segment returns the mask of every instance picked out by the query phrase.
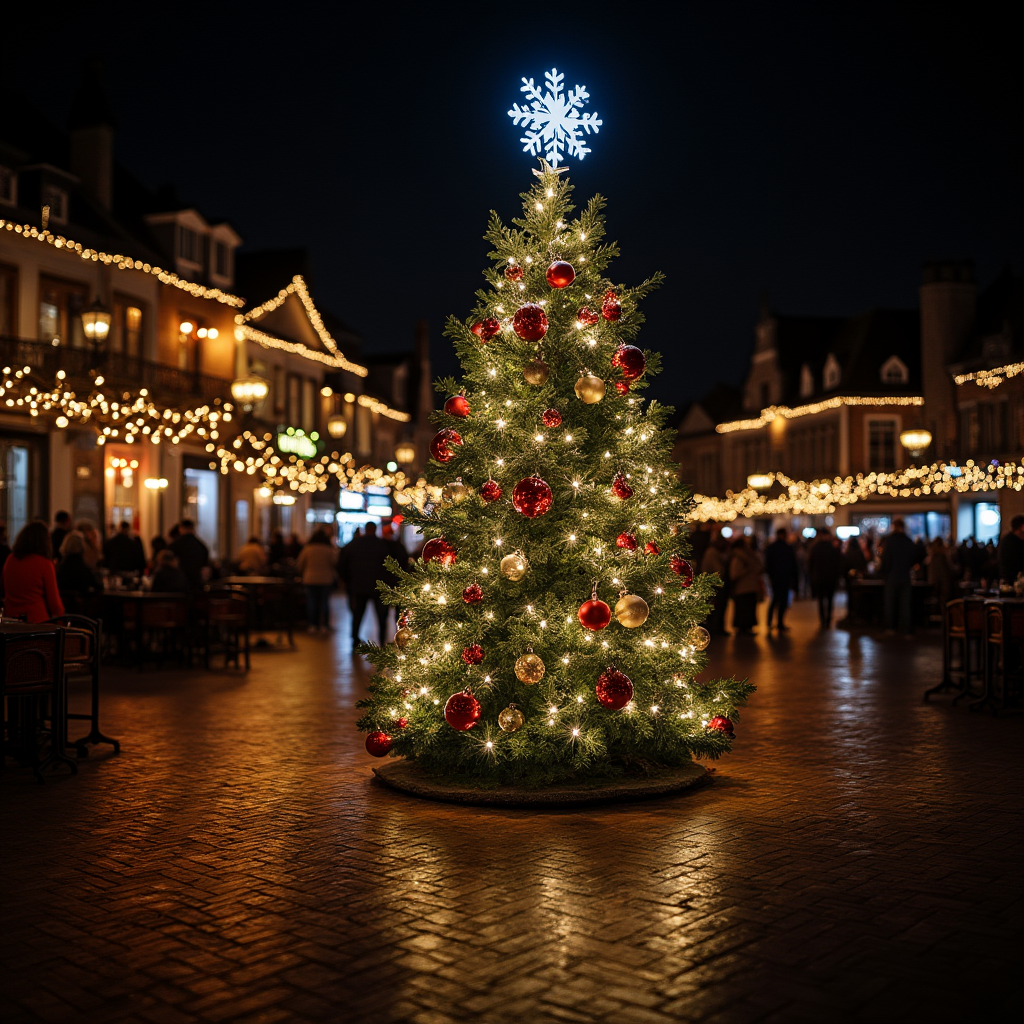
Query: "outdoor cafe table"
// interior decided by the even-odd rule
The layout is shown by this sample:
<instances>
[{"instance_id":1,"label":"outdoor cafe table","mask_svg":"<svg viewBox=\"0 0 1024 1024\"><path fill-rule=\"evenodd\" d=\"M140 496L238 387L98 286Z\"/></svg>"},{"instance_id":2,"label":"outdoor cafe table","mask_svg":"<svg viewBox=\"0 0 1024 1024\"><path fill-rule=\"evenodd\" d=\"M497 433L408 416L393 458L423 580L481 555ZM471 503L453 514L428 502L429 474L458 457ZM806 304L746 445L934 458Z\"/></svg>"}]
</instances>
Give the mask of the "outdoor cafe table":
<instances>
[{"instance_id":1,"label":"outdoor cafe table","mask_svg":"<svg viewBox=\"0 0 1024 1024\"><path fill-rule=\"evenodd\" d=\"M294 603L290 598L290 590L294 587L295 579L291 577L250 576L239 575L222 578L216 581L217 585L247 588L251 612L256 607L255 603L268 596L275 598L274 603L284 609L284 622L289 645L294 647L293 627L294 623ZM253 624L256 631L264 631L265 625L261 620Z\"/></svg>"},{"instance_id":2,"label":"outdoor cafe table","mask_svg":"<svg viewBox=\"0 0 1024 1024\"><path fill-rule=\"evenodd\" d=\"M121 657L120 640L126 634L125 625L125 605L132 605L134 609L134 634L140 671L144 663L144 649L143 644L144 626L143 605L147 603L156 603L179 602L188 607L191 596L185 593L171 593L137 590L130 591L113 589L103 591L104 604L113 614L105 614L104 619L111 623L113 632L117 633L119 639L117 656Z\"/></svg>"},{"instance_id":3,"label":"outdoor cafe table","mask_svg":"<svg viewBox=\"0 0 1024 1024\"><path fill-rule=\"evenodd\" d=\"M852 620L851 625L859 623L881 625L884 621L885 610L884 599L885 579L871 577L848 579L848 617ZM933 590L932 585L922 580L912 580L912 623L916 625L928 625L927 601Z\"/></svg>"}]
</instances>

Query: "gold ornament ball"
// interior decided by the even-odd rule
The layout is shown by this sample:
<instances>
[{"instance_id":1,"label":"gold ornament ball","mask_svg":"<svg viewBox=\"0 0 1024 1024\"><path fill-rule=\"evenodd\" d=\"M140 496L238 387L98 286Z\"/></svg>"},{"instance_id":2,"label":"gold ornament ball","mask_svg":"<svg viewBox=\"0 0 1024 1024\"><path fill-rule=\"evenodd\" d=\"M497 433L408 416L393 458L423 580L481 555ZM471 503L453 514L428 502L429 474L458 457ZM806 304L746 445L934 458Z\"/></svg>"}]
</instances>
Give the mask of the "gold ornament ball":
<instances>
[{"instance_id":1,"label":"gold ornament ball","mask_svg":"<svg viewBox=\"0 0 1024 1024\"><path fill-rule=\"evenodd\" d=\"M538 684L545 674L546 666L540 657L532 653L527 653L518 658L515 664L515 674L520 681L528 685Z\"/></svg>"},{"instance_id":2,"label":"gold ornament ball","mask_svg":"<svg viewBox=\"0 0 1024 1024\"><path fill-rule=\"evenodd\" d=\"M703 627L698 625L693 627L690 631L688 637L688 643L698 651L702 651L706 649L710 643L711 639L710 633Z\"/></svg>"},{"instance_id":3,"label":"gold ornament ball","mask_svg":"<svg viewBox=\"0 0 1024 1024\"><path fill-rule=\"evenodd\" d=\"M629 628L636 628L644 624L649 615L649 607L643 599L636 595L628 594L619 599L614 610L615 617L622 626Z\"/></svg>"},{"instance_id":4,"label":"gold ornament ball","mask_svg":"<svg viewBox=\"0 0 1024 1024\"><path fill-rule=\"evenodd\" d=\"M587 404L596 404L604 398L606 389L604 381L592 375L582 376L576 383L575 390L577 397Z\"/></svg>"},{"instance_id":5,"label":"gold ornament ball","mask_svg":"<svg viewBox=\"0 0 1024 1024\"><path fill-rule=\"evenodd\" d=\"M523 714L514 704L510 704L506 709L499 713L498 720L499 727L506 732L514 732L521 728L525 721Z\"/></svg>"},{"instance_id":6,"label":"gold ornament ball","mask_svg":"<svg viewBox=\"0 0 1024 1024\"><path fill-rule=\"evenodd\" d=\"M469 488L459 478L454 482L449 483L445 485L442 491L442 499L455 503L463 501L469 496Z\"/></svg>"},{"instance_id":7,"label":"gold ornament ball","mask_svg":"<svg viewBox=\"0 0 1024 1024\"><path fill-rule=\"evenodd\" d=\"M542 359L537 358L526 365L523 371L524 379L530 384L536 386L543 385L549 379L550 368Z\"/></svg>"},{"instance_id":8,"label":"gold ornament ball","mask_svg":"<svg viewBox=\"0 0 1024 1024\"><path fill-rule=\"evenodd\" d=\"M512 581L520 581L526 574L528 566L526 560L522 555L516 554L510 554L501 559L500 570L505 577Z\"/></svg>"},{"instance_id":9,"label":"gold ornament ball","mask_svg":"<svg viewBox=\"0 0 1024 1024\"><path fill-rule=\"evenodd\" d=\"M404 650L414 637L412 630L407 627L401 627L396 633L393 639L400 650Z\"/></svg>"}]
</instances>

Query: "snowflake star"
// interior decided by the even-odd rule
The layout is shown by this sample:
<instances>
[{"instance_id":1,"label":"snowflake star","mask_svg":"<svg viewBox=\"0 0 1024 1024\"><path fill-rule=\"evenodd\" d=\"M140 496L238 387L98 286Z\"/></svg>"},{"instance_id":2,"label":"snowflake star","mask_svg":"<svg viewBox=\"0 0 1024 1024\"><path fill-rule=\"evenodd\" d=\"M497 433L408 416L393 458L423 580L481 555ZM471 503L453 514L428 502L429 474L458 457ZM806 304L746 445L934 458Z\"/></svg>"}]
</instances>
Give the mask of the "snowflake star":
<instances>
[{"instance_id":1,"label":"snowflake star","mask_svg":"<svg viewBox=\"0 0 1024 1024\"><path fill-rule=\"evenodd\" d=\"M526 135L519 140L524 144L524 151L539 157L543 148L545 159L552 168L557 168L564 152L581 160L592 150L583 143L582 132L597 134L603 123L596 114L582 113L581 109L590 97L584 86L577 85L565 95L562 90L565 75L554 69L545 73L548 91L544 94L531 78L524 78L521 90L530 100L530 106L515 104L508 114L517 126L521 124L526 128Z\"/></svg>"}]
</instances>

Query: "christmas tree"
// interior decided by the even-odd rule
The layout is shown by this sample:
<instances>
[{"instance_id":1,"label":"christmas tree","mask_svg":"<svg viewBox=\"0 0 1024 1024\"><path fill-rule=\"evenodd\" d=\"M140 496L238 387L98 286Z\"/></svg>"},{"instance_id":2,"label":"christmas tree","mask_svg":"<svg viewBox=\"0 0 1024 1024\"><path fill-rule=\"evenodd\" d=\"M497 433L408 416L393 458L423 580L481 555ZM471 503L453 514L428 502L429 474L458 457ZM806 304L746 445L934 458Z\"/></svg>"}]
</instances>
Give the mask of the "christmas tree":
<instances>
[{"instance_id":1,"label":"christmas tree","mask_svg":"<svg viewBox=\"0 0 1024 1024\"><path fill-rule=\"evenodd\" d=\"M493 211L486 238L494 247L472 318L447 324L465 375L437 383L450 396L434 420L441 428L432 441L434 483L444 484L441 500L408 515L428 540L409 574L390 564L399 581L381 592L400 612L395 644L363 649L376 667L361 723L370 753L400 755L439 775L490 784L538 785L685 764L692 755L715 758L730 748L736 711L754 687L734 679L698 683L710 637L702 625L718 579L696 573L687 558L689 494L669 456L675 438L665 425L670 409L640 396L660 360L634 345L643 320L637 303L662 280L658 274L634 289L612 283L604 274L618 247L604 241L603 199L596 196L574 220L570 184L542 162L544 170L524 199L524 216L507 228Z\"/></svg>"}]
</instances>

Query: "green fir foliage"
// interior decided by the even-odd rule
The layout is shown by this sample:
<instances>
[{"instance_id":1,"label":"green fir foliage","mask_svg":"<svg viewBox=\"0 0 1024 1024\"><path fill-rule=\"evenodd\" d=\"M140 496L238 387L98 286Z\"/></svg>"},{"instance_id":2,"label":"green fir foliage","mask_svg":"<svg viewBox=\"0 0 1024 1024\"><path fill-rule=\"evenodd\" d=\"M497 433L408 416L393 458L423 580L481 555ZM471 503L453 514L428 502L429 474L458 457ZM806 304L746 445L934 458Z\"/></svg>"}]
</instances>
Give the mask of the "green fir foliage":
<instances>
[{"instance_id":1,"label":"green fir foliage","mask_svg":"<svg viewBox=\"0 0 1024 1024\"><path fill-rule=\"evenodd\" d=\"M637 302L662 281L659 273L634 289L612 282L604 274L618 247L604 242L603 200L595 196L580 217L571 219L570 183L546 172L524 197L524 216L508 228L492 212L486 239L494 246L475 310L465 323L450 318L447 329L466 373L462 381L440 380L439 391L465 394L472 410L468 419L434 413L438 427L455 429L463 440L450 463L432 462L432 482L442 485L460 478L471 489L464 501L444 501L407 516L428 538L443 537L458 551L454 565L418 560L407 574L390 565L400 581L392 588L380 585L386 601L407 613L412 638L402 650L394 644L363 649L376 668L359 728L389 733L393 752L447 777L470 778L482 785L539 785L681 764L695 756L714 759L731 748L729 736L706 725L717 715L735 720L753 686L733 679L698 681L707 657L692 646L693 630L708 614L718 577L697 575L689 588L670 567L670 557L688 553L689 489L680 483L671 455L674 437L665 424L671 409L641 399L645 378L658 371L658 356L646 351L646 374L626 388L611 360L620 344L634 344L643 319ZM624 628L614 617L603 631L585 630L576 615L596 584L598 596L613 609L622 591L641 596L651 608L648 620L639 628ZM529 519L515 510L510 499L517 482L536 473L551 486L554 501L548 513ZM607 666L615 666L632 680L635 698L624 710L609 711L598 702L594 685ZM443 717L447 698L468 686L481 705L481 718L471 730L455 731ZM510 325L518 306L542 302L550 326L540 345L519 339ZM621 302L622 318L584 327L577 320L581 306L598 312L609 289ZM530 648L545 662L546 672L539 684L525 685L516 678L514 662ZM588 406L573 389L585 372L608 383L604 400ZM555 259L573 264L576 280L563 290L550 287L544 274ZM517 551L529 562L525 578L514 583L500 572L501 557ZM522 369L539 355L551 367L543 385L527 384ZM501 731L498 714L514 702L526 721L516 732ZM470 327L489 316L502 322L500 333L484 344ZM627 477L634 496L622 501L611 492L617 472ZM501 499L488 505L478 489L491 478L501 486ZM482 664L466 665L460 654L473 643L484 648ZM475 583L484 591L479 604L464 603L462 590ZM636 535L637 551L617 548L616 539L624 531ZM561 412L561 426L546 428L541 415L550 408ZM522 281L509 280L503 271L511 265L523 268ZM650 541L660 553L644 551Z\"/></svg>"}]
</instances>

